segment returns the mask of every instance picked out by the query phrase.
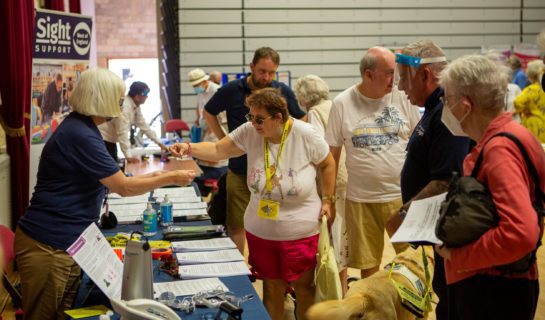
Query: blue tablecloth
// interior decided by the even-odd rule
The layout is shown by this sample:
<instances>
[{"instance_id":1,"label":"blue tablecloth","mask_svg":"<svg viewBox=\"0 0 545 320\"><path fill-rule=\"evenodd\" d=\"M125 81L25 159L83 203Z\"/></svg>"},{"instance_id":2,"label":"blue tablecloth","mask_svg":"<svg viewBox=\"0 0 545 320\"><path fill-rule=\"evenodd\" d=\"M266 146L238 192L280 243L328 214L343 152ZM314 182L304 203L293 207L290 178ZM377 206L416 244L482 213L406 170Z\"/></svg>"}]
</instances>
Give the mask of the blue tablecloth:
<instances>
[{"instance_id":1,"label":"blue tablecloth","mask_svg":"<svg viewBox=\"0 0 545 320\"><path fill-rule=\"evenodd\" d=\"M253 299L243 302L241 306L244 310L242 314L242 319L270 319L248 276L235 276L231 277L221 277L220 280L228 287L231 292L240 297L251 294L255 297ZM82 283L76 299L75 308L98 305L102 304L110 307L109 301L99 288L93 285L89 278L85 275L82 280ZM193 313L187 314L181 311L177 313L184 319L205 319L203 316L208 314L215 315L219 309L198 308ZM102 231L106 236L114 235L120 232L142 231L143 225L120 225L114 229ZM154 282L163 282L176 280L164 272L160 272L157 267L158 263L154 260ZM205 221L199 221L184 223L180 223L183 225L206 225L211 223L207 220ZM158 240L162 239L162 235L160 231L158 234L149 239ZM119 319L119 316L113 316L112 319ZM88 319L98 319L98 317L85 318Z\"/></svg>"}]
</instances>

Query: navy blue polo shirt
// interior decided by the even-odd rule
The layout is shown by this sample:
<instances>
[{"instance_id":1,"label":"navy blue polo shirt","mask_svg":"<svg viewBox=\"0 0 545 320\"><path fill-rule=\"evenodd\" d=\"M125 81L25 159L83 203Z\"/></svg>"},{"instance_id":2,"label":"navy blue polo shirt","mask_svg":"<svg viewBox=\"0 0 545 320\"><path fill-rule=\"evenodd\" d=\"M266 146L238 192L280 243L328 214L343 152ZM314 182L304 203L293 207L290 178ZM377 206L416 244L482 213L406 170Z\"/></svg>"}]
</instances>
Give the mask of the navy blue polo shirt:
<instances>
[{"instance_id":1,"label":"navy blue polo shirt","mask_svg":"<svg viewBox=\"0 0 545 320\"><path fill-rule=\"evenodd\" d=\"M247 83L247 78L242 78L230 82L220 88L207 103L204 108L208 112L213 115L218 115L221 111L226 111L228 128L230 133L231 132L246 122L245 115L249 112L249 108L245 104L246 97L250 95L251 91ZM306 115L299 107L293 92L289 87L282 83L274 81L270 84L272 88L279 88L287 101L289 114L295 118L300 119ZM247 157L244 155L239 157L229 159L229 169L236 174L247 175Z\"/></svg>"},{"instance_id":2,"label":"navy blue polo shirt","mask_svg":"<svg viewBox=\"0 0 545 320\"><path fill-rule=\"evenodd\" d=\"M441 121L441 117L443 105L440 99L444 93L443 88L437 88L428 98L425 103L425 111L410 138L407 147L407 154L405 163L401 172L401 191L404 204L415 196L432 180L450 180L451 176L453 172L462 172L462 163L469 150L470 142L469 138L453 136L448 129Z\"/></svg>"},{"instance_id":3,"label":"navy blue polo shirt","mask_svg":"<svg viewBox=\"0 0 545 320\"><path fill-rule=\"evenodd\" d=\"M90 117L72 112L58 127L46 144L42 152L37 175L37 184L28 208L19 222L19 227L28 235L38 241L58 249L66 250L91 223L98 221L100 210L106 189L98 180L111 176L119 171L119 167L108 152L97 127Z\"/></svg>"}]
</instances>

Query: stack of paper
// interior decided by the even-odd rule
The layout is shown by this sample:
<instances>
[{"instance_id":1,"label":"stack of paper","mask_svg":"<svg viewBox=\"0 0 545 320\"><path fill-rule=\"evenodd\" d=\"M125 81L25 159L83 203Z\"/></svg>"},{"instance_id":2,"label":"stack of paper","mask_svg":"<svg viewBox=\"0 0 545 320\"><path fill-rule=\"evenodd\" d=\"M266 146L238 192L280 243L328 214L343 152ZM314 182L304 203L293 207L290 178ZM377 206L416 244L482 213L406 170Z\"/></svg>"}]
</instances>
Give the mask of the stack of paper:
<instances>
[{"instance_id":1,"label":"stack of paper","mask_svg":"<svg viewBox=\"0 0 545 320\"><path fill-rule=\"evenodd\" d=\"M242 275L249 275L250 272L244 261L244 258L236 248L235 244L229 237L224 238L216 238L204 240L184 241L172 242L173 251L177 252L176 256L179 262L179 274L182 279L189 279L215 277L222 277Z\"/></svg>"}]
</instances>

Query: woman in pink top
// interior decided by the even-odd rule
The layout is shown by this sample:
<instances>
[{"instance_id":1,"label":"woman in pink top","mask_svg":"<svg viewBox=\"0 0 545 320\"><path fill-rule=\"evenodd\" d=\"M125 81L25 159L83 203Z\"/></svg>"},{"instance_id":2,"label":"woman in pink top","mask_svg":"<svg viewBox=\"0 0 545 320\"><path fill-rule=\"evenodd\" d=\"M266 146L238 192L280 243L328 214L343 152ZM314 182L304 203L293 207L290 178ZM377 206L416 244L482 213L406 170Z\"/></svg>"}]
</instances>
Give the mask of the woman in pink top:
<instances>
[{"instance_id":1,"label":"woman in pink top","mask_svg":"<svg viewBox=\"0 0 545 320\"><path fill-rule=\"evenodd\" d=\"M478 143L465 159L463 165L464 175L470 175L479 154L486 143L483 161L476 179L488 186L493 198L499 217L498 225L484 233L479 239L468 245L457 248L436 247L437 252L445 258L445 268L449 294L450 319L533 319L539 294L538 271L535 262L527 272L507 275L499 271L496 267L517 261L533 250L541 235L536 212L532 205L534 197L534 186L523 156L514 142L505 137L491 137L500 132L509 132L521 141L538 172L541 190L545 190L545 156L541 145L529 131L512 120L511 113L503 113L508 77L499 64L483 56L469 55L453 61L442 73L440 83L445 89L445 105L442 120L455 135L468 136Z\"/></svg>"}]
</instances>

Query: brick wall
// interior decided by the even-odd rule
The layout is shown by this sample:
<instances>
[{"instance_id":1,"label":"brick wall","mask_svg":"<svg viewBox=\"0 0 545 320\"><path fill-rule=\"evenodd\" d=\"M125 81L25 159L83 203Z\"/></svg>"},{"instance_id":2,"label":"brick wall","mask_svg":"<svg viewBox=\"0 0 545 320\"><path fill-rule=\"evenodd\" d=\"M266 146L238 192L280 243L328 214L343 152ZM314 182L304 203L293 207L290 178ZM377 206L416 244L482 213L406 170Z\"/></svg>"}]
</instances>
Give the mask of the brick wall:
<instances>
[{"instance_id":1,"label":"brick wall","mask_svg":"<svg viewBox=\"0 0 545 320\"><path fill-rule=\"evenodd\" d=\"M97 64L101 67L107 67L107 63L108 59L117 58L157 58L157 52L156 0L95 0L95 12L96 20L95 22L97 46Z\"/></svg>"}]
</instances>

